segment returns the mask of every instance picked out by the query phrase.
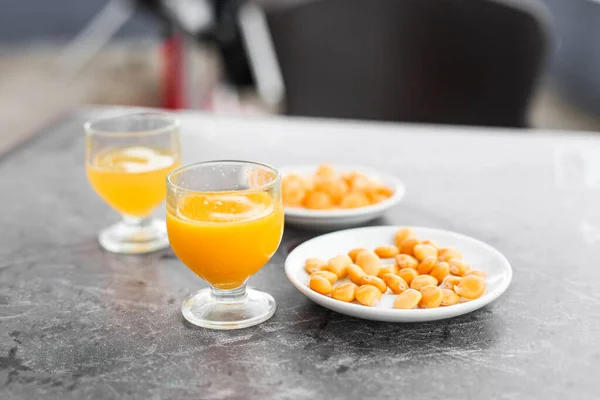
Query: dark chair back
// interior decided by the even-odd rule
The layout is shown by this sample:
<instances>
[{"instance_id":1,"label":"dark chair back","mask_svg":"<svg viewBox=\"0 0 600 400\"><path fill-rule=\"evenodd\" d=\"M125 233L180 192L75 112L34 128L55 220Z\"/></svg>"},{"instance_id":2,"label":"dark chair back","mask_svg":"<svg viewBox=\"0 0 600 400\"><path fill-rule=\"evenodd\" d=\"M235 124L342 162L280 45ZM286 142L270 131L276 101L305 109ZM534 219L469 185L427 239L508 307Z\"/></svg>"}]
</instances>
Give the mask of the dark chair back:
<instances>
[{"instance_id":1,"label":"dark chair back","mask_svg":"<svg viewBox=\"0 0 600 400\"><path fill-rule=\"evenodd\" d=\"M291 115L456 124L521 127L526 125L527 106L537 78L544 62L547 44L547 27L538 8L523 6L534 4L531 0L492 1L488 0L319 0L269 13L268 18L286 87L286 112Z\"/></svg>"}]
</instances>

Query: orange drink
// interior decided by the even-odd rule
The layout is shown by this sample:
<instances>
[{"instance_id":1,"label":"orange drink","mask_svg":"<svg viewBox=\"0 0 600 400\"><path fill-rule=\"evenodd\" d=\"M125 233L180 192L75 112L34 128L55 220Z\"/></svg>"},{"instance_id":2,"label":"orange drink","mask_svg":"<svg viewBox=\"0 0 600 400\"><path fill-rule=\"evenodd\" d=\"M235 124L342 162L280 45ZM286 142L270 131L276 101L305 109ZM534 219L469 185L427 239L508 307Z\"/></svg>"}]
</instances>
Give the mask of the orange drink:
<instances>
[{"instance_id":1,"label":"orange drink","mask_svg":"<svg viewBox=\"0 0 600 400\"><path fill-rule=\"evenodd\" d=\"M99 152L87 166L87 175L91 184L98 194L114 209L127 216L140 217L148 216L158 205L164 201L166 193L165 180L167 175L180 164L178 155L171 155L167 150L136 146Z\"/></svg>"},{"instance_id":2,"label":"orange drink","mask_svg":"<svg viewBox=\"0 0 600 400\"><path fill-rule=\"evenodd\" d=\"M279 172L271 167L257 163L239 161L215 161L185 166L174 171L167 177L167 231L173 251L190 270L210 284L210 288L201 290L189 296L182 304L182 315L192 324L215 329L235 329L255 325L271 317L275 310L275 302L271 295L251 288L246 288L246 281L268 262L277 250L283 234L284 218Z\"/></svg>"},{"instance_id":3,"label":"orange drink","mask_svg":"<svg viewBox=\"0 0 600 400\"><path fill-rule=\"evenodd\" d=\"M278 248L283 232L283 209L274 203L270 195L266 193L257 193L242 195L231 194L225 195L190 195L183 198L177 210L167 209L167 228L171 245L174 251L183 263L200 277L218 289L233 289L241 286L253 275L268 262Z\"/></svg>"},{"instance_id":4,"label":"orange drink","mask_svg":"<svg viewBox=\"0 0 600 400\"><path fill-rule=\"evenodd\" d=\"M95 120L85 124L86 138L86 172L90 184L103 200L122 216L122 221L101 231L98 237L101 246L106 250L119 253L136 254L145 253L169 247L165 222L152 218L152 213L164 200L166 195L165 182L167 175L180 165L179 122L168 115L157 113L142 113Z\"/></svg>"}]
</instances>

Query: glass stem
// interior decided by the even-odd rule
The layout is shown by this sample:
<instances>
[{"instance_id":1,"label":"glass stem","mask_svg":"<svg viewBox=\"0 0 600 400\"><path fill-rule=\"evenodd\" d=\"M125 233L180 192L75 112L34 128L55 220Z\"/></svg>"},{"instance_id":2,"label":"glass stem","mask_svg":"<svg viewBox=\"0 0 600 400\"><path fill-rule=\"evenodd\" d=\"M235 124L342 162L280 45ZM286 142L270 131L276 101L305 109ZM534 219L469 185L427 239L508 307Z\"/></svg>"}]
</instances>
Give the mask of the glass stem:
<instances>
[{"instance_id":1,"label":"glass stem","mask_svg":"<svg viewBox=\"0 0 600 400\"><path fill-rule=\"evenodd\" d=\"M139 229L150 226L152 223L152 217L142 217L142 218L126 216L127 215L122 215L123 221L125 225L131 228L135 228Z\"/></svg>"},{"instance_id":2,"label":"glass stem","mask_svg":"<svg viewBox=\"0 0 600 400\"><path fill-rule=\"evenodd\" d=\"M246 299L247 294L246 290L246 286L245 284L237 288L228 290L218 289L211 286L211 294L218 302L223 303L236 303L241 302Z\"/></svg>"}]
</instances>

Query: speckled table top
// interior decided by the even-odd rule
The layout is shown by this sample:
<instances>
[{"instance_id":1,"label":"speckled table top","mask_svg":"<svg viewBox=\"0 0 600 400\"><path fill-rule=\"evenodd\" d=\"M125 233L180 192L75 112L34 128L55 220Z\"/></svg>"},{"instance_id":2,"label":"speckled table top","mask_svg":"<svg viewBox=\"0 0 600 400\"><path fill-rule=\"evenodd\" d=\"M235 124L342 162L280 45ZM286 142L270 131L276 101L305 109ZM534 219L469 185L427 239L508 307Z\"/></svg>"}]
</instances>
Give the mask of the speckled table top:
<instances>
[{"instance_id":1,"label":"speckled table top","mask_svg":"<svg viewBox=\"0 0 600 400\"><path fill-rule=\"evenodd\" d=\"M502 297L483 309L455 319L423 324L394 324L363 321L333 313L308 301L287 282L282 265L290 247L316 234L286 228L284 240L275 258L250 281L252 285L270 292L279 304L275 317L259 326L230 332L211 331L188 325L180 314L181 299L204 284L167 251L140 257L113 255L100 250L95 234L118 218L90 189L84 174L82 122L98 110L82 110L63 119L34 139L0 159L1 215L0 246L0 399L130 399L359 399L363 398L500 399L594 399L598 397L600 360L600 269L596 266L600 234L600 138L590 135L307 120L215 118L193 113L182 114L184 162L226 158L255 159L278 165L327 161L366 165L387 170L404 180L409 191L404 202L376 224L420 225L455 230L488 242L506 255L515 270L512 284Z\"/></svg>"}]
</instances>

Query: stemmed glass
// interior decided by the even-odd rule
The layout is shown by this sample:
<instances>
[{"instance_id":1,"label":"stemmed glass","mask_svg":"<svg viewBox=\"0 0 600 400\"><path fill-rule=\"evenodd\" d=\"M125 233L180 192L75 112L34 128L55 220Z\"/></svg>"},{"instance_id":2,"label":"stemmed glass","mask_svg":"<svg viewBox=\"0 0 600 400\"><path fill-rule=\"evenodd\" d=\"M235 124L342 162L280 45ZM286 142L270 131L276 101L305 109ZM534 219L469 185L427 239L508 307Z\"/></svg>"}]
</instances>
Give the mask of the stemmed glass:
<instances>
[{"instance_id":1,"label":"stemmed glass","mask_svg":"<svg viewBox=\"0 0 600 400\"><path fill-rule=\"evenodd\" d=\"M155 113L139 113L90 121L84 125L86 136L86 169L89 182L104 201L122 215L122 221L100 232L99 241L103 248L112 252L134 254L145 253L169 247L168 238L164 221L153 219L151 214L165 199L166 190L164 183L167 175L180 164L179 121L167 114Z\"/></svg>"},{"instance_id":2,"label":"stemmed glass","mask_svg":"<svg viewBox=\"0 0 600 400\"><path fill-rule=\"evenodd\" d=\"M283 233L284 219L279 172L275 168L259 163L242 161L212 161L185 166L174 171L167 177L167 228L172 249L181 261L198 276L210 284L210 288L201 290L189 296L182 304L182 315L192 324L215 329L237 329L259 324L272 316L276 307L273 297L266 293L246 287L246 281L268 262L279 246Z\"/></svg>"}]
</instances>

